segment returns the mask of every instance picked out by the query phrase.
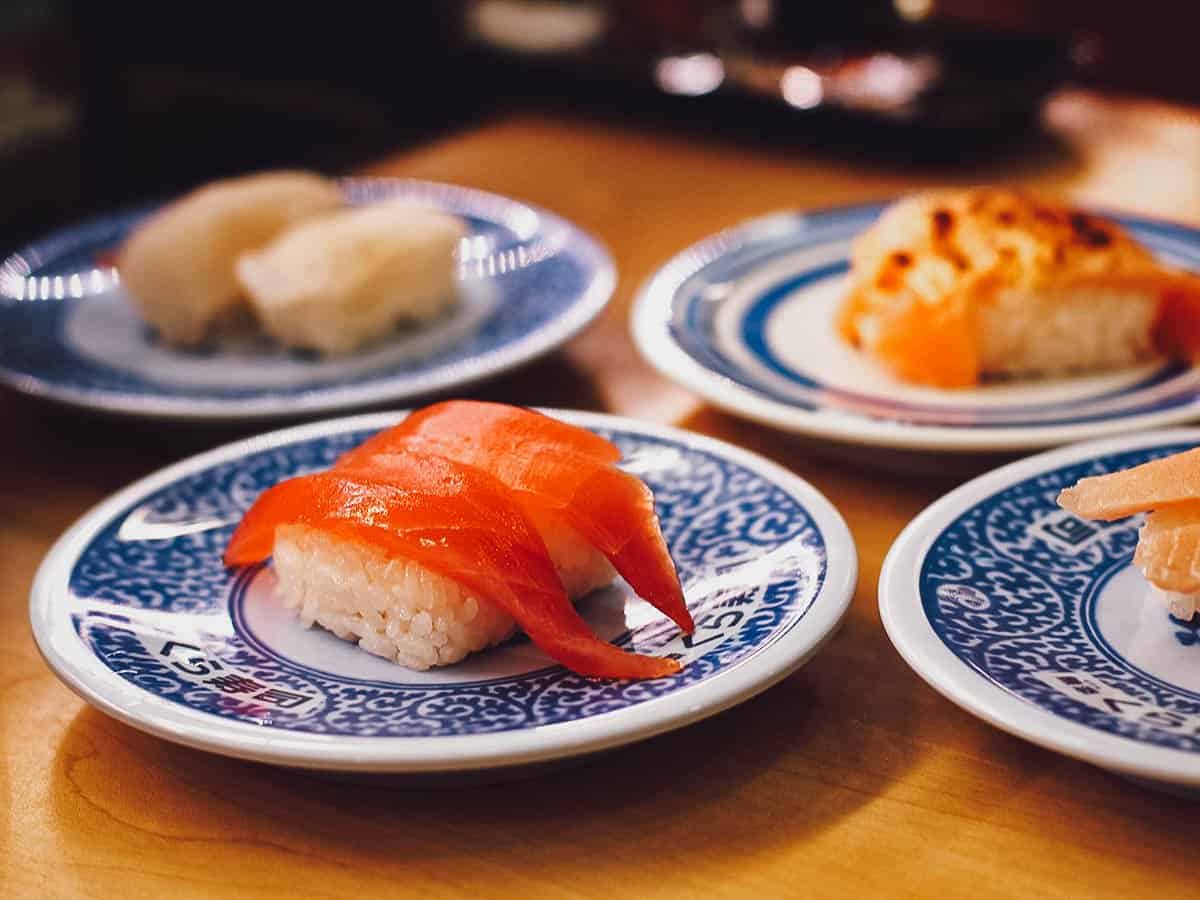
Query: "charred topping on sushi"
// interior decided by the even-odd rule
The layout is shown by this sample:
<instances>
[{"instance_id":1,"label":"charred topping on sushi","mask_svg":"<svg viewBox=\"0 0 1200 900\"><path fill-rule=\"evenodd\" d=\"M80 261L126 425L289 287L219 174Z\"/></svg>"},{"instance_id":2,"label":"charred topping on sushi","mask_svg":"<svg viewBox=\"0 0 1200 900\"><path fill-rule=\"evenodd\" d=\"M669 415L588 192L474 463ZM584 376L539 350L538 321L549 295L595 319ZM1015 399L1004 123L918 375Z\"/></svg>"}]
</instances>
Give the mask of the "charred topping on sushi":
<instances>
[{"instance_id":1,"label":"charred topping on sushi","mask_svg":"<svg viewBox=\"0 0 1200 900\"><path fill-rule=\"evenodd\" d=\"M935 237L939 239L944 239L948 236L954 225L954 217L950 211L943 209L937 209L932 214L932 219Z\"/></svg>"},{"instance_id":2,"label":"charred topping on sushi","mask_svg":"<svg viewBox=\"0 0 1200 900\"><path fill-rule=\"evenodd\" d=\"M970 263L966 256L957 248L949 245L946 249L946 254L955 268L961 271L965 271L971 268Z\"/></svg>"},{"instance_id":3,"label":"charred topping on sushi","mask_svg":"<svg viewBox=\"0 0 1200 900\"><path fill-rule=\"evenodd\" d=\"M882 291L895 292L900 290L904 284L902 271L914 263L913 257L910 253L903 251L897 251L888 258L887 265L881 269L876 278L876 284Z\"/></svg>"},{"instance_id":4,"label":"charred topping on sushi","mask_svg":"<svg viewBox=\"0 0 1200 900\"><path fill-rule=\"evenodd\" d=\"M960 249L951 241L950 237L955 225L955 217L951 211L939 208L933 211L931 215L934 240L939 245L938 250L958 271L965 271L971 268L970 262Z\"/></svg>"},{"instance_id":5,"label":"charred topping on sushi","mask_svg":"<svg viewBox=\"0 0 1200 900\"><path fill-rule=\"evenodd\" d=\"M1090 247L1104 247L1112 244L1112 237L1099 222L1083 213L1074 212L1069 215L1068 220L1071 227L1080 241Z\"/></svg>"},{"instance_id":6,"label":"charred topping on sushi","mask_svg":"<svg viewBox=\"0 0 1200 900\"><path fill-rule=\"evenodd\" d=\"M1045 224L1057 225L1061 223L1061 216L1059 212L1044 206L1039 205L1034 207L1033 211L1033 215L1036 220Z\"/></svg>"}]
</instances>

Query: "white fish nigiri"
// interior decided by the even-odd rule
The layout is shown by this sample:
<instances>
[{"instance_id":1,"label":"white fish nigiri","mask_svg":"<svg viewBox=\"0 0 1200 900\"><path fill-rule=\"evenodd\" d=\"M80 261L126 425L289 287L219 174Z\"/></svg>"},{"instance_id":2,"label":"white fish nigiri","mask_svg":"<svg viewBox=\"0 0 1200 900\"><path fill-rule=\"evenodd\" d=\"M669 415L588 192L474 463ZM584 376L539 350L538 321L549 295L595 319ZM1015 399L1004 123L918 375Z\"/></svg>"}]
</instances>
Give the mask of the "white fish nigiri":
<instances>
[{"instance_id":1,"label":"white fish nigiri","mask_svg":"<svg viewBox=\"0 0 1200 900\"><path fill-rule=\"evenodd\" d=\"M234 276L234 265L239 254L262 247L290 225L317 214L330 212L343 204L343 194L335 182L315 174L301 171L278 171L220 180L197 189L159 210L134 230L118 253L118 267L123 285L142 318L156 328L166 342L185 346L201 342L218 322L243 306L243 293Z\"/></svg>"},{"instance_id":2,"label":"white fish nigiri","mask_svg":"<svg viewBox=\"0 0 1200 900\"><path fill-rule=\"evenodd\" d=\"M385 334L403 321L422 322L434 318L457 299L454 251L467 229L459 218L397 199L342 211L310 221L288 231L260 251L243 255L236 264L236 274L264 330L283 344L332 354L348 352Z\"/></svg>"}]
</instances>

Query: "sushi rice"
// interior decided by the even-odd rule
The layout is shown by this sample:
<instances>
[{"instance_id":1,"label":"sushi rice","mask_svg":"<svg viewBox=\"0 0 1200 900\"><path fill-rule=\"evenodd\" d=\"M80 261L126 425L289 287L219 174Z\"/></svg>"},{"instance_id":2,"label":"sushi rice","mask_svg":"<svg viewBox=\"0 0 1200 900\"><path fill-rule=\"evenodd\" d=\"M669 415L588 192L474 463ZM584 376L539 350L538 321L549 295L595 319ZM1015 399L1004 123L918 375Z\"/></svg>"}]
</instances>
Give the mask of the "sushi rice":
<instances>
[{"instance_id":1,"label":"sushi rice","mask_svg":"<svg viewBox=\"0 0 1200 900\"><path fill-rule=\"evenodd\" d=\"M1200 594L1166 590L1151 584L1151 588L1156 600L1162 604L1172 616L1183 621L1190 621L1197 611Z\"/></svg>"},{"instance_id":2,"label":"sushi rice","mask_svg":"<svg viewBox=\"0 0 1200 900\"><path fill-rule=\"evenodd\" d=\"M450 579L412 561L389 556L377 548L304 525L282 525L277 528L273 558L279 595L287 607L296 610L304 627L318 625L376 655L417 671L459 662L469 654L503 642L517 630L513 618ZM607 560L552 513L545 513L536 523L569 596L575 600L611 582L616 574Z\"/></svg>"}]
</instances>

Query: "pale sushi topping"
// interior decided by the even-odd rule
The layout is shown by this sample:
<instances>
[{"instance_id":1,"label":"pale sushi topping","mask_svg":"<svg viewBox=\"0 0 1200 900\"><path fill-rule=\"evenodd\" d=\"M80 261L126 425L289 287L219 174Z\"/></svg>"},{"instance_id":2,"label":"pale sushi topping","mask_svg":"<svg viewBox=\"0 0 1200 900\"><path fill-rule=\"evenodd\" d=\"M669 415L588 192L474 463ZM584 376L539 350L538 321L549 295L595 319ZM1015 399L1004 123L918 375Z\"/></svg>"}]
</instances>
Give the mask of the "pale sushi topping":
<instances>
[{"instance_id":1,"label":"pale sushi topping","mask_svg":"<svg viewBox=\"0 0 1200 900\"><path fill-rule=\"evenodd\" d=\"M1173 610L1190 617L1200 593L1200 447L1148 462L1126 470L1082 479L1074 486L1063 490L1058 497L1058 505L1084 519L1115 520L1139 513L1148 513L1141 527L1133 561L1149 582L1161 591Z\"/></svg>"},{"instance_id":2,"label":"pale sushi topping","mask_svg":"<svg viewBox=\"0 0 1200 900\"><path fill-rule=\"evenodd\" d=\"M456 217L401 200L392 200L322 215L284 232L262 250L240 256L235 267L236 277L264 330L282 344L332 353L344 353L381 338L402 322L419 323L435 318L456 300L455 250L467 229Z\"/></svg>"},{"instance_id":3,"label":"pale sushi topping","mask_svg":"<svg viewBox=\"0 0 1200 900\"><path fill-rule=\"evenodd\" d=\"M295 222L339 208L345 200L336 182L311 173L283 171L226 179L203 186L158 211L138 226L122 246L117 260L123 286L140 315L169 343L187 346L198 343L244 308L244 295L233 274L237 256L263 246Z\"/></svg>"},{"instance_id":4,"label":"pale sushi topping","mask_svg":"<svg viewBox=\"0 0 1200 900\"><path fill-rule=\"evenodd\" d=\"M1091 519L1111 520L1172 505L1200 500L1200 448L1157 459L1123 471L1081 479L1076 485L1061 492L1058 498L1059 505L1084 518Z\"/></svg>"},{"instance_id":5,"label":"pale sushi topping","mask_svg":"<svg viewBox=\"0 0 1200 900\"><path fill-rule=\"evenodd\" d=\"M139 226L120 249L118 264L122 281L138 314L168 343L188 347L251 324L283 345L331 354L347 352L386 338L399 325L428 323L457 301L455 250L468 229L459 218L398 199L348 209L342 189L334 181L308 172L269 172L210 183L162 209Z\"/></svg>"}]
</instances>

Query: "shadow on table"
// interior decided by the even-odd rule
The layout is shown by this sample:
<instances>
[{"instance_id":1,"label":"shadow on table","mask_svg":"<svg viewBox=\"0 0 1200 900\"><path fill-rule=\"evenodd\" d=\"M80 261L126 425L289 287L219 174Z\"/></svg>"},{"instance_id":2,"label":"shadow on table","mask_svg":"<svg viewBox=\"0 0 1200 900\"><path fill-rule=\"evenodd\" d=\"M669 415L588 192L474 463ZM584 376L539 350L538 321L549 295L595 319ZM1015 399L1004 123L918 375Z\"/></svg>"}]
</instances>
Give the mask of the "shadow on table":
<instances>
[{"instance_id":1,"label":"shadow on table","mask_svg":"<svg viewBox=\"0 0 1200 900\"><path fill-rule=\"evenodd\" d=\"M240 762L180 747L137 732L86 707L74 718L58 750L53 773L57 825L66 844L81 852L96 842L96 828L117 822L140 831L189 835L217 831L239 841L255 836L291 850L319 845L322 856L373 865L439 862L512 864L535 861L557 877L671 859L671 866L742 857L803 840L849 814L903 774L910 763L901 753L876 753L877 734L855 727L838 729L839 720L858 715L831 696L841 680L834 666L823 676L813 664L753 701L676 733L588 759L579 765L518 780L452 789L431 789L413 781L386 777L354 782Z\"/></svg>"},{"instance_id":2,"label":"shadow on table","mask_svg":"<svg viewBox=\"0 0 1200 900\"><path fill-rule=\"evenodd\" d=\"M37 473L42 470L78 478L82 483L119 486L160 466L237 439L291 425L350 414L423 405L428 399L296 417L247 421L213 421L199 422L142 419L100 413L50 402L4 390L0 392L0 416L10 436L5 456L13 471ZM564 353L555 353L483 383L446 394L530 405L601 409L602 398L593 380ZM65 473L62 465L69 459L71 464Z\"/></svg>"},{"instance_id":3,"label":"shadow on table","mask_svg":"<svg viewBox=\"0 0 1200 900\"><path fill-rule=\"evenodd\" d=\"M860 480L865 474L875 480L896 483L917 480L918 485L945 490L1019 457L1020 453L937 453L858 445L791 433L734 416L712 406L704 405L677 424L681 427L717 437L759 453L808 477L810 472L821 470Z\"/></svg>"},{"instance_id":4,"label":"shadow on table","mask_svg":"<svg viewBox=\"0 0 1200 900\"><path fill-rule=\"evenodd\" d=\"M532 406L604 411L604 398L596 382L565 353L557 353L455 395L501 403L516 403Z\"/></svg>"}]
</instances>

